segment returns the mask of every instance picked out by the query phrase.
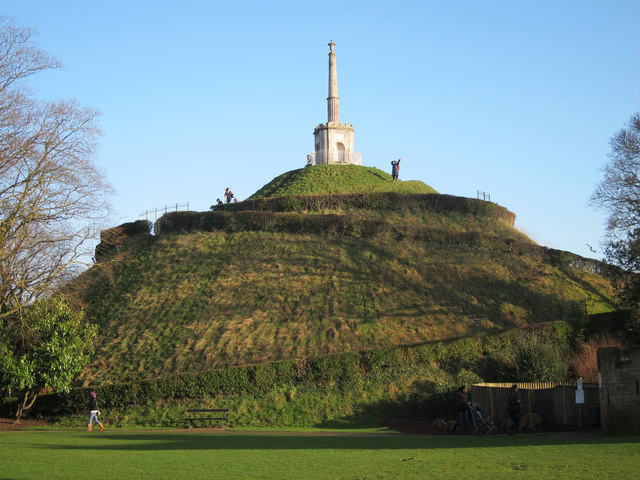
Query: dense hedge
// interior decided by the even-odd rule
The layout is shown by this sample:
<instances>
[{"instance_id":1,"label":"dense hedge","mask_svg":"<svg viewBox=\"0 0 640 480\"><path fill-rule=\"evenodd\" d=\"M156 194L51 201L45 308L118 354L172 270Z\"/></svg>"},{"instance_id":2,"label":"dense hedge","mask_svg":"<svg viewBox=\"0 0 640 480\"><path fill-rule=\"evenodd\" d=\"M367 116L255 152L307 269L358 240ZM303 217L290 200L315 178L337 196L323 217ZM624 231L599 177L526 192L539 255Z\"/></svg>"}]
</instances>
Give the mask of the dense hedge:
<instances>
[{"instance_id":1,"label":"dense hedge","mask_svg":"<svg viewBox=\"0 0 640 480\"><path fill-rule=\"evenodd\" d=\"M359 215L347 213L356 210L432 211L443 214L453 212L473 215L477 217L494 219L513 226L516 216L505 208L493 203L470 198L439 194L400 194L387 192L382 193L290 196L263 198L215 206L208 212L170 212L161 217L156 224L156 234L163 234L221 230L226 232L259 231L300 234L334 234L365 238L380 237L392 239L407 239L451 245L467 245L501 250L527 256L536 260L558 266L567 266L602 275L605 266L602 262L581 257L570 252L562 251L479 232L454 232L446 228L428 228L406 225L397 225L377 219L362 219ZM321 212L340 211L346 213L327 213L320 215L300 215L299 212Z\"/></svg>"},{"instance_id":2,"label":"dense hedge","mask_svg":"<svg viewBox=\"0 0 640 480\"><path fill-rule=\"evenodd\" d=\"M381 220L360 219L354 215L348 214L304 215L287 212L282 213L261 211L221 212L191 212L183 211L167 213L158 220L159 232L163 234L221 230L226 232L255 231L316 235L325 234L333 234L367 238L380 237L397 239L408 238L425 241L452 244L477 244L483 241L490 243L501 242L511 244L512 240L501 240L497 237L476 232L458 233L445 228L427 228L395 225Z\"/></svg>"},{"instance_id":3,"label":"dense hedge","mask_svg":"<svg viewBox=\"0 0 640 480\"><path fill-rule=\"evenodd\" d=\"M421 345L368 352L349 353L324 357L281 361L267 364L235 367L194 374L184 374L124 384L105 385L93 389L98 392L101 408L120 408L133 405L147 405L162 400L188 398L199 398L221 394L227 396L264 395L276 389L288 386L315 386L340 385L346 387L362 381L364 377L380 378L383 383L385 372L391 369L401 368L417 363L436 363L445 360L444 350L436 345ZM55 416L80 413L86 410L90 388L76 388L69 392L44 395L39 398L30 413L45 416Z\"/></svg>"},{"instance_id":4,"label":"dense hedge","mask_svg":"<svg viewBox=\"0 0 640 480\"><path fill-rule=\"evenodd\" d=\"M278 212L318 212L342 210L386 210L419 212L427 210L439 213L455 212L472 214L476 216L494 218L514 225L516 215L505 208L494 203L471 198L440 194L402 194L387 192L378 193L339 194L327 195L300 195L251 199L236 203L232 203L211 207L215 211L244 211L248 210Z\"/></svg>"},{"instance_id":5,"label":"dense hedge","mask_svg":"<svg viewBox=\"0 0 640 480\"><path fill-rule=\"evenodd\" d=\"M523 255L538 261L556 266L567 266L593 273L602 274L605 267L603 263L596 260L584 258L572 253L544 247L531 243L478 232L457 232L444 228L425 228L391 224L382 220L373 220L361 219L349 214L304 215L288 212L252 211L222 212L193 212L183 211L167 213L159 219L157 228L161 234L182 233L219 230L231 233L245 231L260 231L299 234L333 234L364 238L380 237L390 239L406 239L450 245L463 245L491 249Z\"/></svg>"},{"instance_id":6,"label":"dense hedge","mask_svg":"<svg viewBox=\"0 0 640 480\"><path fill-rule=\"evenodd\" d=\"M316 358L286 360L267 364L235 367L199 373L189 373L124 384L106 385L94 388L98 393L101 407L107 409L125 408L135 405L150 405L175 399L188 399L249 396L258 397L287 388L321 388L356 389L366 381L384 387L399 371L412 369L417 365L434 365L456 375L459 382L479 381L483 378L493 381L501 380L497 374L511 375L514 371L513 356L504 354L523 345L552 345L548 348L566 347L567 339L562 327L553 326L537 340L528 333L524 336L519 332L496 337L485 336L363 352L355 352ZM30 413L47 417L81 413L87 410L89 388L75 388L71 392L45 395L39 398ZM545 367L545 357L540 364Z\"/></svg>"},{"instance_id":7,"label":"dense hedge","mask_svg":"<svg viewBox=\"0 0 640 480\"><path fill-rule=\"evenodd\" d=\"M147 220L139 220L134 222L128 222L106 230L101 231L100 236L100 242L95 249L95 259L98 261L102 259L112 250L117 246L122 244L130 238L135 237L151 237L151 233L152 223Z\"/></svg>"},{"instance_id":8,"label":"dense hedge","mask_svg":"<svg viewBox=\"0 0 640 480\"><path fill-rule=\"evenodd\" d=\"M344 213L327 213L320 215L300 215L299 212L349 211L363 209L371 210L420 211L430 210L439 213L455 212L493 219L513 225L516 217L513 213L495 203L469 198L438 194L401 194L386 193L289 196L263 198L215 206L208 212L192 212L188 211L170 212L161 217L156 223L156 234L186 233L200 231L223 231L227 232L254 231L317 235L322 234L344 235L361 238L379 237L397 240L406 239L450 245L463 245L524 255L538 261L560 267L564 266L602 275L607 267L600 261L584 258L572 253L540 246L532 243L505 238L490 233L472 232L456 232L446 228L426 228L418 226L399 225L376 219L363 219L356 214Z\"/></svg>"},{"instance_id":9,"label":"dense hedge","mask_svg":"<svg viewBox=\"0 0 640 480\"><path fill-rule=\"evenodd\" d=\"M259 231L310 234L336 234L371 237L390 231L392 227L383 221L367 220L357 220L351 215L330 214L324 215L301 215L294 213L281 213L257 211L237 212L174 212L164 215L159 221L161 234L183 232L223 230L227 232L248 231Z\"/></svg>"}]
</instances>

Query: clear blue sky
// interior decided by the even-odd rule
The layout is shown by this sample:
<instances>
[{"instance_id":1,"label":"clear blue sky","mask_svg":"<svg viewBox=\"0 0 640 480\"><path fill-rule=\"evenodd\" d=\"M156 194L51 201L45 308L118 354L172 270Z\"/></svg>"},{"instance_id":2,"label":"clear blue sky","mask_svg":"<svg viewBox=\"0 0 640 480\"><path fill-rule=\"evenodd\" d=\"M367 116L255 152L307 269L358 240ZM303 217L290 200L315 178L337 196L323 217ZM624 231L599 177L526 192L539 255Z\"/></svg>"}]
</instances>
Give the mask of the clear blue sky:
<instances>
[{"instance_id":1,"label":"clear blue sky","mask_svg":"<svg viewBox=\"0 0 640 480\"><path fill-rule=\"evenodd\" d=\"M327 120L326 108L329 40L336 42L341 121L354 124L356 150L362 153L363 164L389 170L391 159L402 158L401 180L421 180L443 193L475 198L478 189L517 215L516 226L540 244L600 259L605 217L587 202L602 174L611 138L640 107L640 2L636 0L470 1L356 1L324 2L282 1L55 1L2 1L0 14L13 17L17 25L37 28L36 44L65 63L64 70L48 72L30 83L44 99L74 98L102 112L101 123L104 133L96 159L117 191L113 224L136 220L141 211L188 201L192 210L207 210L229 185L240 201L280 174L303 166L306 154L313 150L313 128Z\"/></svg>"}]
</instances>

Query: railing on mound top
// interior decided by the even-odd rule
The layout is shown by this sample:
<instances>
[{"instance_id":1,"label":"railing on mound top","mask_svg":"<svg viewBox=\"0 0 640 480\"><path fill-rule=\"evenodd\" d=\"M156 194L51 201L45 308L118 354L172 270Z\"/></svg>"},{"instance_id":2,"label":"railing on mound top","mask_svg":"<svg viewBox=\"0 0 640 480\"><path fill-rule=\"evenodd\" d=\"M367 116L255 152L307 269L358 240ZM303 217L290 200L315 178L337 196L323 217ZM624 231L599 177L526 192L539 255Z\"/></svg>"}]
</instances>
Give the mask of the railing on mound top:
<instances>
[{"instance_id":1,"label":"railing on mound top","mask_svg":"<svg viewBox=\"0 0 640 480\"><path fill-rule=\"evenodd\" d=\"M189 211L189 201L181 204L166 205L162 207L158 207L141 212L138 217L138 220L151 220L151 217L153 217L151 234L157 234L157 222L158 218L165 214L169 212L178 211Z\"/></svg>"}]
</instances>

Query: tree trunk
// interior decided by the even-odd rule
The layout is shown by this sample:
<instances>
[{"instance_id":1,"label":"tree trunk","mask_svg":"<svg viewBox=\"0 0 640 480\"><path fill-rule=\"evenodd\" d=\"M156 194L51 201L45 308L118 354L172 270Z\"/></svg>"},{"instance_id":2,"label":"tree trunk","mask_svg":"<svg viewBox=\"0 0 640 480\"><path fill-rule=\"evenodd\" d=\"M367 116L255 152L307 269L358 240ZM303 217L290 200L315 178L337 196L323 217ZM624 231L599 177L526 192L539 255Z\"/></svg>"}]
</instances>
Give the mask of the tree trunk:
<instances>
[{"instance_id":1,"label":"tree trunk","mask_svg":"<svg viewBox=\"0 0 640 480\"><path fill-rule=\"evenodd\" d=\"M24 411L30 409L33 405L36 399L38 394L29 390L24 392L24 399L22 403L18 403L18 407L16 413L16 417L15 424L19 424Z\"/></svg>"}]
</instances>

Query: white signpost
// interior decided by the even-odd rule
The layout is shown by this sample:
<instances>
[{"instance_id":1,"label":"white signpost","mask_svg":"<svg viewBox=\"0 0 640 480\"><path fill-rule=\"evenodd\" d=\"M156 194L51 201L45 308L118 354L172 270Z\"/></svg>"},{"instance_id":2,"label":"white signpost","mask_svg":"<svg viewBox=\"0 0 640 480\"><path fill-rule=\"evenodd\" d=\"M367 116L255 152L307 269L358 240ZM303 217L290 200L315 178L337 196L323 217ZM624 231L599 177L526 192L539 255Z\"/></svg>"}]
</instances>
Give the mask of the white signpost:
<instances>
[{"instance_id":1,"label":"white signpost","mask_svg":"<svg viewBox=\"0 0 640 480\"><path fill-rule=\"evenodd\" d=\"M577 389L575 393L576 403L576 404L580 405L579 410L579 427L582 428L582 411L583 407L581 406L585 403L584 399L584 395L583 384L582 378L579 378L577 382Z\"/></svg>"},{"instance_id":2,"label":"white signpost","mask_svg":"<svg viewBox=\"0 0 640 480\"><path fill-rule=\"evenodd\" d=\"M576 404L584 404L584 397L583 382L582 378L579 378L577 382L577 387L576 394L575 399L576 397Z\"/></svg>"}]
</instances>

